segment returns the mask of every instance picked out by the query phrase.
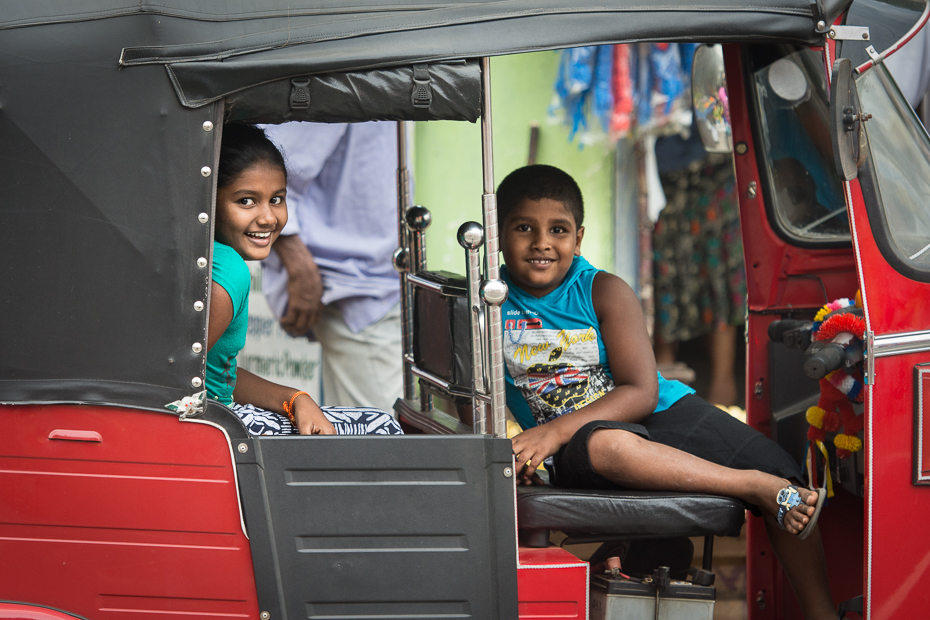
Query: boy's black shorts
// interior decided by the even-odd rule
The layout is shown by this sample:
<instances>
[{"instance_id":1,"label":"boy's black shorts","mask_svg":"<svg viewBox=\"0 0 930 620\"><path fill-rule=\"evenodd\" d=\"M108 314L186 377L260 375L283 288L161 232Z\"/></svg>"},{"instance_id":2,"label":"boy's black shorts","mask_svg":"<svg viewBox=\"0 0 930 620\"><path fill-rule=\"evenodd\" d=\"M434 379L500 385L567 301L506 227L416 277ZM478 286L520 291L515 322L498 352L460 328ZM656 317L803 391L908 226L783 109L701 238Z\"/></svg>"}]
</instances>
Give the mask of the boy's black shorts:
<instances>
[{"instance_id":1,"label":"boy's black shorts","mask_svg":"<svg viewBox=\"0 0 930 620\"><path fill-rule=\"evenodd\" d=\"M735 469L754 469L787 479L801 479L801 471L794 459L780 446L754 429L695 395L687 395L666 410L652 414L641 424L613 421L592 421L581 427L553 458L554 471L550 471L553 484L558 487L585 489L614 489L622 488L594 471L588 453L588 439L595 430L605 428L626 430L649 440L673 447L719 465Z\"/></svg>"}]
</instances>

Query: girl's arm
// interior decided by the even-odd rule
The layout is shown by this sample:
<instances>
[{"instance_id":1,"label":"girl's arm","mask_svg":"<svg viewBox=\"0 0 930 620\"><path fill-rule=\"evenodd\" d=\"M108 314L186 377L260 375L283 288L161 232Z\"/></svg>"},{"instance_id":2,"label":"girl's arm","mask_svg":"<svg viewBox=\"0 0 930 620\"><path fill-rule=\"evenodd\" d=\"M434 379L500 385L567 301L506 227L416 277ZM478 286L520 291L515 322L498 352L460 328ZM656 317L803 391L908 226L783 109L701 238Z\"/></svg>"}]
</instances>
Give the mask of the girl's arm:
<instances>
[{"instance_id":1,"label":"girl's arm","mask_svg":"<svg viewBox=\"0 0 930 620\"><path fill-rule=\"evenodd\" d=\"M234 397L237 402L248 403L258 407L284 415L283 403L288 402L298 390L268 381L240 368L237 371L237 378ZM212 282L208 336L208 349L213 346L226 330L233 319L233 305L230 296L222 286ZM294 414L300 434L336 434L335 429L309 395L303 394L294 399Z\"/></svg>"},{"instance_id":2,"label":"girl's arm","mask_svg":"<svg viewBox=\"0 0 930 620\"><path fill-rule=\"evenodd\" d=\"M237 377L234 395L236 401L250 403L257 407L278 413L286 417L283 404L290 401L292 396L299 390L271 382L239 367L237 371ZM306 394L302 394L294 400L293 411L300 434L305 435L318 434L331 435L336 434L336 430L310 396Z\"/></svg>"},{"instance_id":3,"label":"girl's arm","mask_svg":"<svg viewBox=\"0 0 930 620\"><path fill-rule=\"evenodd\" d=\"M592 301L599 323L615 388L594 402L542 425L525 431L513 439L514 451L517 456L517 471L522 473L525 483L529 481L536 466L546 458L556 453L586 423L596 420L612 420L639 423L652 413L658 401L658 383L654 356L639 301L632 289L621 279L613 275L602 272L595 276L592 287ZM527 459L532 461L531 467L524 469Z\"/></svg>"}]
</instances>

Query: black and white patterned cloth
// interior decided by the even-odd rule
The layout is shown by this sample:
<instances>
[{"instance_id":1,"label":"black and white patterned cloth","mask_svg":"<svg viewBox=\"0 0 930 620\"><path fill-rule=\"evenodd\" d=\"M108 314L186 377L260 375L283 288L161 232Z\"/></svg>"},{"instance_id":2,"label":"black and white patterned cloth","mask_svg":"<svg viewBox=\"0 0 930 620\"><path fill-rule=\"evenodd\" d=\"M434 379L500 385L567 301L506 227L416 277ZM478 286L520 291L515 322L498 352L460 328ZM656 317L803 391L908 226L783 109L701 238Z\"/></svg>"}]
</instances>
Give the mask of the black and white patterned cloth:
<instances>
[{"instance_id":1,"label":"black and white patterned cloth","mask_svg":"<svg viewBox=\"0 0 930 620\"><path fill-rule=\"evenodd\" d=\"M350 407L322 406L322 412L334 426L338 435L402 435L403 431L397 421L388 413L380 409L363 407ZM242 421L251 435L287 435L298 434L297 430L286 417L248 404L233 403L230 408Z\"/></svg>"}]
</instances>

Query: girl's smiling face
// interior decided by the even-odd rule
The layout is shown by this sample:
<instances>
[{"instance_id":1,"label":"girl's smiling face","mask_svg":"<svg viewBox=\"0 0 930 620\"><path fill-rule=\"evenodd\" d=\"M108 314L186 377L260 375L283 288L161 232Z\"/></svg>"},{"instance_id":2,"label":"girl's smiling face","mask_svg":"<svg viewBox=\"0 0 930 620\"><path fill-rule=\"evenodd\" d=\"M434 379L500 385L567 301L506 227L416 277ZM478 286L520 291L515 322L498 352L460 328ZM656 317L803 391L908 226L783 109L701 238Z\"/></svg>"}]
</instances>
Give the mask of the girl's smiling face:
<instances>
[{"instance_id":1,"label":"girl's smiling face","mask_svg":"<svg viewBox=\"0 0 930 620\"><path fill-rule=\"evenodd\" d=\"M268 162L257 162L247 168L226 186L218 188L217 192L215 237L218 241L231 247L246 260L262 260L268 257L273 243L287 222L286 193L286 176L283 170Z\"/></svg>"}]
</instances>

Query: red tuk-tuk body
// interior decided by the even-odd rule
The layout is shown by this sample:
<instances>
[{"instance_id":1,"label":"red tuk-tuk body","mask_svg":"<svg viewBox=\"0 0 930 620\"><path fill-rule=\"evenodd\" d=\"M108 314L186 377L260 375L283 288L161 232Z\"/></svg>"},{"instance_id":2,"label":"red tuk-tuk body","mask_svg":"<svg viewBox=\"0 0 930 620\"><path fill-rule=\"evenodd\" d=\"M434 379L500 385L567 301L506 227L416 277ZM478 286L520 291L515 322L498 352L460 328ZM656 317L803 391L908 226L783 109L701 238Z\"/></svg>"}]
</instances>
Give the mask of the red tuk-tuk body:
<instances>
[{"instance_id":1,"label":"red tuk-tuk body","mask_svg":"<svg viewBox=\"0 0 930 620\"><path fill-rule=\"evenodd\" d=\"M705 588L714 535L737 535L745 512L732 498L650 493L587 494L514 488L511 446L503 435L497 242L487 56L514 52L633 41L689 40L723 44L748 285L746 394L749 423L805 459L805 408L816 400L816 384L798 372L804 355L769 340L769 327L778 320L812 318L825 303L861 292L865 320L864 457L809 461L814 477L834 476L835 494L820 520L834 599L870 619L920 617L930 598L922 584L930 566L930 541L921 526L930 478L930 315L930 224L924 207L930 181L930 141L884 66L884 58L928 21L925 1L791 0L751 8L733 0L652 6L523 0L397 5L373 0L358 6L338 3L117 2L91 2L77 14L67 1L7 7L0 11L0 184L7 237L0 247L0 264L7 274L0 337L0 618L88 618L587 618L592 609L589 566L548 543L550 529L597 539L705 536ZM223 121L478 120L482 123L485 170L484 227L474 224L459 241L471 251L465 284L430 282L416 253L422 228L402 223L400 266L411 324L417 289L469 300L468 385L458 385L407 356L408 388L428 385L469 401L478 413L475 436L432 411L426 388L397 404L404 425L434 434L392 438L252 438L227 409L195 400L203 382L215 171ZM797 604L757 518L748 518L747 613L753 620L799 617ZM795 222L782 170L788 158L798 160L833 199L821 221ZM806 72L809 91L793 102L766 80L769 67L784 59ZM424 108L410 98L415 64L430 63L431 103ZM292 93L307 86L310 104ZM830 92L842 80L849 92Z\"/></svg>"}]
</instances>

